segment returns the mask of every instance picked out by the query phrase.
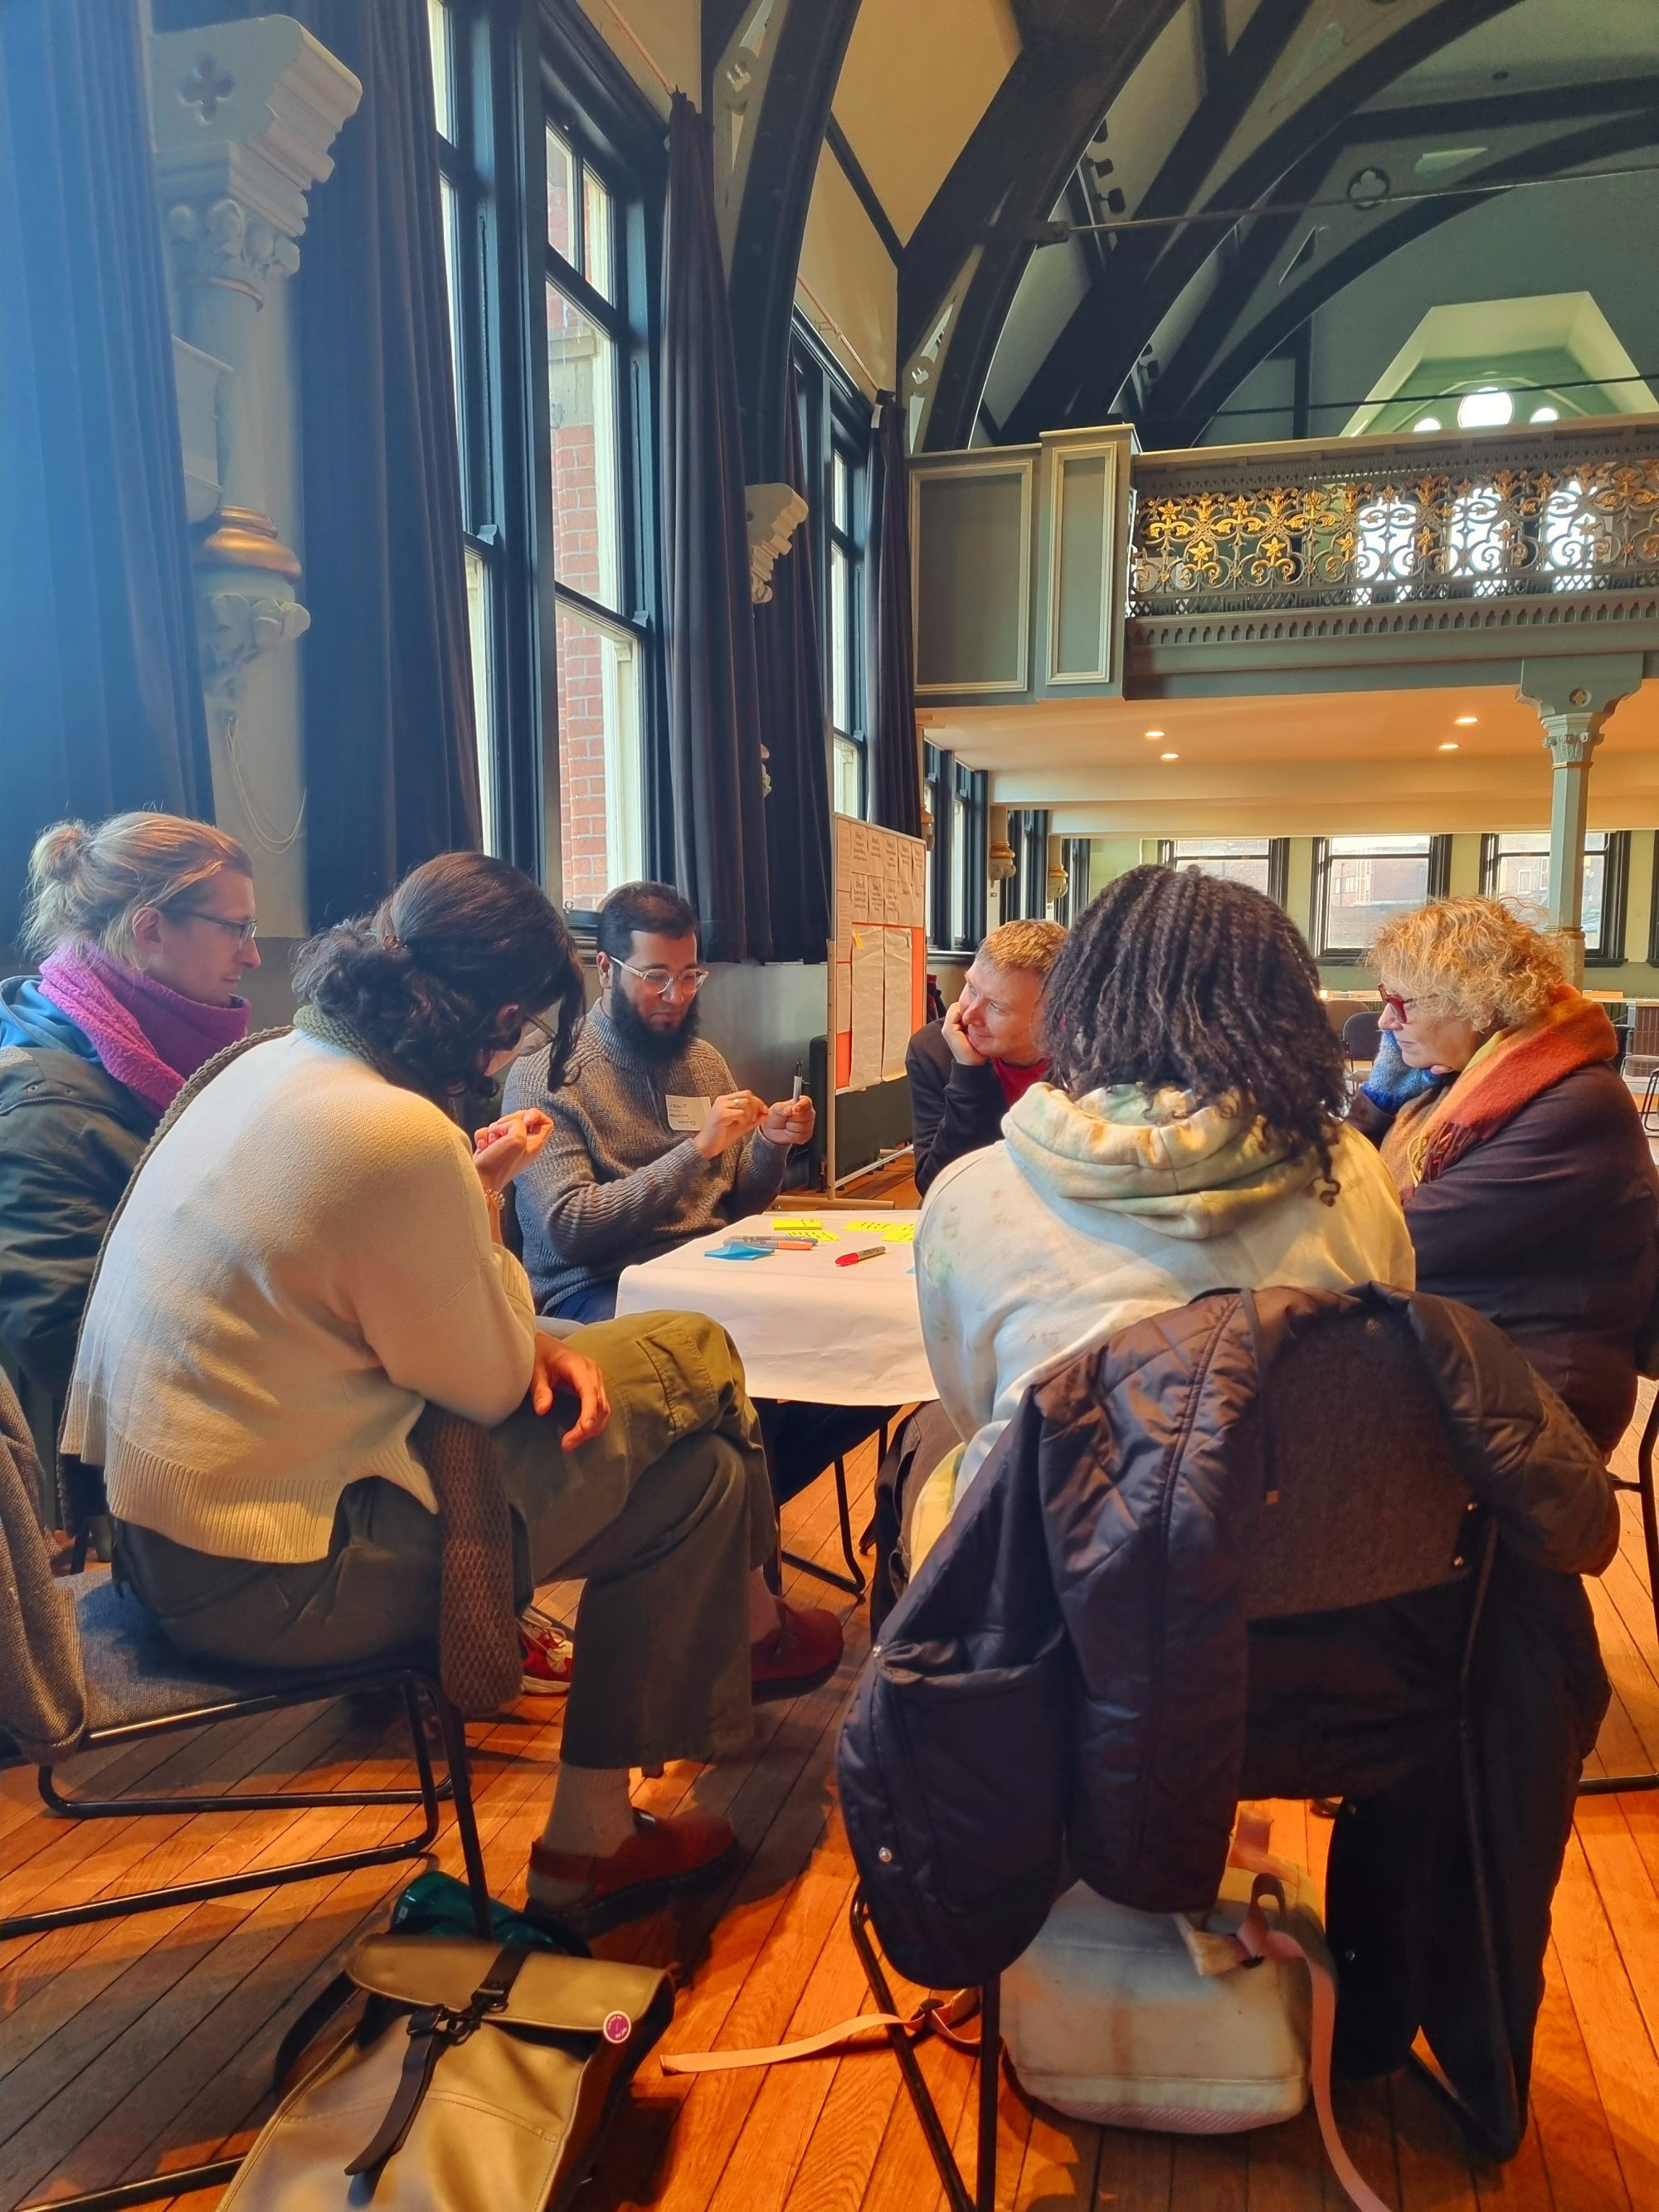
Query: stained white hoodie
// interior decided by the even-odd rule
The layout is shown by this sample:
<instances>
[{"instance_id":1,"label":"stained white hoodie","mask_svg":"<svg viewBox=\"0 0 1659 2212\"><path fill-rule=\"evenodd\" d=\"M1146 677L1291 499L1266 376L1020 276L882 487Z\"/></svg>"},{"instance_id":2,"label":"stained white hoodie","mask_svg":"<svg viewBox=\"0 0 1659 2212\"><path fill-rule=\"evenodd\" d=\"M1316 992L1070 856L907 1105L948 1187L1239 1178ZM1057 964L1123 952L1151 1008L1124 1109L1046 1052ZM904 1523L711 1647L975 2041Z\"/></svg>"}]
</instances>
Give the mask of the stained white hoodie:
<instances>
[{"instance_id":1,"label":"stained white hoodie","mask_svg":"<svg viewBox=\"0 0 1659 2212\"><path fill-rule=\"evenodd\" d=\"M925 1344L942 1402L967 1444L955 1486L959 1499L1030 1385L1125 1327L1220 1287L1336 1289L1375 1279L1407 1291L1415 1285L1413 1252L1393 1181L1372 1144L1344 1125L1332 1134L1336 1197L1327 1204L1318 1162L1267 1139L1261 1125L1176 1091L1117 1086L1074 1100L1042 1082L1030 1088L1004 1119L1004 1141L947 1166L930 1188L917 1233L915 1263Z\"/></svg>"}]
</instances>

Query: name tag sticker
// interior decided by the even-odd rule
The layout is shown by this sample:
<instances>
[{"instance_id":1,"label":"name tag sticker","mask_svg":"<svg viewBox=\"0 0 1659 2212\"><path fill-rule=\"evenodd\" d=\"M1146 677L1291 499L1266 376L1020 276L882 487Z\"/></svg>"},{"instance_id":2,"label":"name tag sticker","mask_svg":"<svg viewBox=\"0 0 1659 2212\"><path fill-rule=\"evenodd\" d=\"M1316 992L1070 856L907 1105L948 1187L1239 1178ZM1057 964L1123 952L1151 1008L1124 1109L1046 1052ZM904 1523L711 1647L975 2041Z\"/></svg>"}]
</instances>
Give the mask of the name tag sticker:
<instances>
[{"instance_id":1,"label":"name tag sticker","mask_svg":"<svg viewBox=\"0 0 1659 2212\"><path fill-rule=\"evenodd\" d=\"M665 1094L665 1103L669 1128L678 1133L695 1133L701 1129L712 1109L712 1102L709 1098Z\"/></svg>"}]
</instances>

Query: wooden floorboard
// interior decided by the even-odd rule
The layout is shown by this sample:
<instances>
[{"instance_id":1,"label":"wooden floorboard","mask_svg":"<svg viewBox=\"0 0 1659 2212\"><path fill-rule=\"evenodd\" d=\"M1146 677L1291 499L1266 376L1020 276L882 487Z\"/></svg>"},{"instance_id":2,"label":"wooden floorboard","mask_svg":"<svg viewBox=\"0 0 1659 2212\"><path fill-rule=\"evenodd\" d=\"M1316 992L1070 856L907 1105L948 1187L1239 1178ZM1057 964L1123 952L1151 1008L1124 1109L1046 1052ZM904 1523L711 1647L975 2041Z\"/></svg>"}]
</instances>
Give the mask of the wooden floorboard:
<instances>
[{"instance_id":1,"label":"wooden floorboard","mask_svg":"<svg viewBox=\"0 0 1659 2212\"><path fill-rule=\"evenodd\" d=\"M268 2107L267 2073L280 2034L416 1870L407 1863L11 1942L0 1955L0 2208L192 2163L245 2145ZM1557 1899L1524 2147L1503 2170L1472 2163L1441 2107L1410 2075L1340 2093L1340 2114L1356 2163L1395 2212L1659 2212L1659 1795L1583 1801ZM744 1856L720 1893L605 1940L609 1954L680 1965L682 1990L665 2048L738 2048L811 2032L862 2008L866 1993L845 1926L854 1872L833 1798L835 1735L867 1646L865 1609L797 1571L785 1585L798 1602L832 1602L848 1622L848 1656L836 1679L800 1700L761 1708L750 1756L714 1770L676 1766L640 1786L640 1801L664 1811L690 1800L732 1819ZM583 2212L927 2212L944 2201L890 2057L879 2048L769 2069L678 2078L647 2061L581 2201ZM1249 2136L1208 2139L1098 2130L1029 2107L1005 2078L999 2101L999 2212L1324 2212L1342 2204L1311 2116ZM0 1907L107 1894L185 1873L222 1873L386 1838L408 1817L392 1808L348 1807L64 1824L45 1814L25 1774L0 1776ZM265 1788L320 1774L339 1788L403 1782L409 1762L393 1715L330 1706L74 1761L68 1778L83 1786ZM562 1706L541 1698L471 1732L481 1832L495 1893L517 1899L556 1771ZM1592 1594L1615 1695L1597 1759L1620 1771L1659 1757L1659 1665L1638 1516L1627 1512L1620 1560ZM936 2043L922 2057L963 2161L971 2160L977 2107L970 2060ZM826 1479L786 1510L789 1547L832 1564L839 1547L832 1486ZM1274 1807L1276 1848L1322 1879L1330 1824L1292 1803ZM876 1454L869 1443L849 1461L855 1528L866 1518ZM453 1831L446 1829L437 1861L457 1867ZM574 1610L574 1589L544 1593L555 1609ZM216 2191L173 2202L210 2212Z\"/></svg>"}]
</instances>

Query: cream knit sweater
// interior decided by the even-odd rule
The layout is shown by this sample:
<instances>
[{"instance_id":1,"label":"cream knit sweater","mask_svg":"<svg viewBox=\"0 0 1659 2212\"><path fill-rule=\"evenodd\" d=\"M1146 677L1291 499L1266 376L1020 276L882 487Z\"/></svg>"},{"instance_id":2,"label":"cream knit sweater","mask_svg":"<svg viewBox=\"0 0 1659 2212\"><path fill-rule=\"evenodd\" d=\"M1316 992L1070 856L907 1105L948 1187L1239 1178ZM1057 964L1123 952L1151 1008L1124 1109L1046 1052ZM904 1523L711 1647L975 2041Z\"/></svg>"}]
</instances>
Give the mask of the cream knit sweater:
<instances>
[{"instance_id":1,"label":"cream knit sweater","mask_svg":"<svg viewBox=\"0 0 1659 2212\"><path fill-rule=\"evenodd\" d=\"M381 1475L436 1510L428 1480L408 1447L409 1432L428 1399L485 1425L503 1421L525 1397L532 1375L535 1312L523 1267L492 1241L482 1188L461 1132L430 1102L389 1083L352 1054L295 1032L245 1053L188 1108L151 1157L111 1237L82 1330L64 1428L64 1448L103 1468L112 1513L206 1553L249 1561L296 1563L325 1556L340 1493L356 1480Z\"/></svg>"}]
</instances>

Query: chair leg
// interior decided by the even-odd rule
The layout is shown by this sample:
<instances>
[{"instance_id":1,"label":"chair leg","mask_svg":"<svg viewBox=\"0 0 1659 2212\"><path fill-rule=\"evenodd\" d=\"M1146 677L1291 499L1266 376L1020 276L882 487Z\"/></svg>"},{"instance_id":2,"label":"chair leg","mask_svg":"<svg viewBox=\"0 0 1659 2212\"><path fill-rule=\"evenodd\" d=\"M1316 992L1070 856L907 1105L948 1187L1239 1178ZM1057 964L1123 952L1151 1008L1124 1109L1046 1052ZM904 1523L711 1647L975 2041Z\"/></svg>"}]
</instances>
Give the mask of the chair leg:
<instances>
[{"instance_id":1,"label":"chair leg","mask_svg":"<svg viewBox=\"0 0 1659 2212\"><path fill-rule=\"evenodd\" d=\"M886 2032L951 2212L994 2212L996 2194L998 2077L1001 2046L1000 2030L1000 1980L993 1979L981 1990L981 2032L977 2093L977 2160L974 2190L970 2194L909 2039L896 2027ZM861 1889L856 1889L849 1911L849 1930L871 1992L880 2011L893 2014L898 2008L869 1933L869 1913Z\"/></svg>"},{"instance_id":2,"label":"chair leg","mask_svg":"<svg viewBox=\"0 0 1659 2212\"><path fill-rule=\"evenodd\" d=\"M785 1549L780 1555L790 1565L859 1599L867 1589L867 1578L859 1561L850 1522L850 1510L844 1460L838 1456L833 1463L842 1557L848 1571L844 1575Z\"/></svg>"},{"instance_id":3,"label":"chair leg","mask_svg":"<svg viewBox=\"0 0 1659 2212\"><path fill-rule=\"evenodd\" d=\"M1650 1587L1650 1600L1655 1619L1656 1648L1659 1650L1659 1504L1656 1500L1654 1460L1656 1440L1659 1438L1659 1392L1656 1395L1638 1447L1638 1476L1636 1483L1609 1476L1615 1488L1639 1495ZM1650 1770L1617 1776L1601 1776L1580 1782L1578 1796L1640 1793L1659 1790L1659 1766ZM1659 1071L1656 1071L1650 1085L1659 1085Z\"/></svg>"},{"instance_id":4,"label":"chair leg","mask_svg":"<svg viewBox=\"0 0 1659 2212\"><path fill-rule=\"evenodd\" d=\"M462 1717L448 1697L440 1692L436 1700L453 1793L454 1814L477 1932L480 1937L489 1939L494 1933L491 1906L471 1788L468 1751Z\"/></svg>"},{"instance_id":5,"label":"chair leg","mask_svg":"<svg viewBox=\"0 0 1659 2212\"><path fill-rule=\"evenodd\" d=\"M425 1856L440 1832L442 1801L453 1793L465 1847L470 1832L473 1858L479 1856L469 1796L465 1826L458 1802L466 1786L465 1741L461 1737L460 1764L454 1764L453 1735L445 1729L450 1771L443 1785L435 1782L420 1723L417 1692L423 1688L441 1699L441 1692L422 1675L405 1675L401 1680L420 1788L399 1792L337 1792L188 1799L79 1801L59 1797L48 1765L39 1770L40 1790L46 1803L74 1817L374 1804L421 1805L425 1815L418 1832L398 1841L257 1869L200 1881L181 1883L0 1919L0 1940L150 1911L183 1905L387 1865ZM485 1894L480 1858L474 1897Z\"/></svg>"}]
</instances>

